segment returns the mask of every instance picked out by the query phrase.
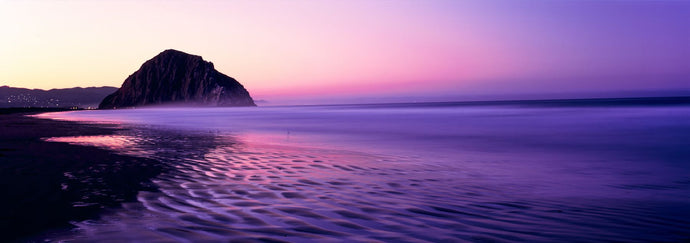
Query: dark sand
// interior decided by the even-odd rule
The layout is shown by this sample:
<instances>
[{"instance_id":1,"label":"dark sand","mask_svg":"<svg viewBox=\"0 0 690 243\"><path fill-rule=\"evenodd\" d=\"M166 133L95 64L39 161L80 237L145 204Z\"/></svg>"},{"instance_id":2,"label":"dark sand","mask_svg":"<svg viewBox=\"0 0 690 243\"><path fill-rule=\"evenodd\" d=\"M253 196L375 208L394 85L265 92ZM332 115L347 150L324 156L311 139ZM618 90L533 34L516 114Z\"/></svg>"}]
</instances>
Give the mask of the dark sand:
<instances>
[{"instance_id":1,"label":"dark sand","mask_svg":"<svg viewBox=\"0 0 690 243\"><path fill-rule=\"evenodd\" d=\"M70 145L65 143L47 142L40 140L45 137L98 135L111 134L118 129L113 125L92 125L69 122L33 118L25 115L48 110L13 109L0 109L0 194L3 199L0 202L0 241L29 240L36 236L71 228L69 221L77 221L92 218L105 209L118 206L121 202L134 200L138 191L151 189L146 180L160 174L161 168L152 160L117 155L99 148Z\"/></svg>"}]
</instances>

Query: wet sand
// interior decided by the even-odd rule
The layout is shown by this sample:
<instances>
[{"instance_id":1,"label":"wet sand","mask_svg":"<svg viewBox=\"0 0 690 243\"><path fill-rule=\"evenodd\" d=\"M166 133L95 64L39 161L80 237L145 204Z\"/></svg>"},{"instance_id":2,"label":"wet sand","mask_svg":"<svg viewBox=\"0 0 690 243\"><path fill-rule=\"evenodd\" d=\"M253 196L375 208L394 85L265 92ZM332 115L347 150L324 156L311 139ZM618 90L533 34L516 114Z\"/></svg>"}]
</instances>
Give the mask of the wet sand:
<instances>
[{"instance_id":1,"label":"wet sand","mask_svg":"<svg viewBox=\"0 0 690 243\"><path fill-rule=\"evenodd\" d=\"M146 181L160 173L161 168L151 160L119 155L97 148L42 141L41 138L57 136L92 135L102 135L114 133L119 128L105 125L86 125L70 122L41 119L24 116L33 112L25 109L3 109L0 113L0 195L4 198L0 202L0 241L27 240L38 235L53 231L62 231L73 227L69 222L94 218L106 208L117 207L123 202L134 200L138 191L151 190Z\"/></svg>"},{"instance_id":2,"label":"wet sand","mask_svg":"<svg viewBox=\"0 0 690 243\"><path fill-rule=\"evenodd\" d=\"M630 163L612 163L620 160L597 152L593 164L562 152L547 157L543 152L504 156L493 150L478 157L468 157L467 151L459 150L446 162L425 155L410 156L405 153L374 153L353 149L265 141L250 134L214 131L204 126L197 130L174 129L153 125L130 124L112 125L77 124L9 115L2 123L4 157L15 168L2 173L19 175L3 178L4 184L17 185L4 192L10 194L3 207L24 210L3 218L15 220L14 230L28 225L32 239L58 241L130 241L153 242L205 241L280 242L559 242L647 242L651 241L674 242L688 240L690 229L687 193L690 180L678 180L662 187L643 184L638 171L630 170ZM608 176L630 178L630 182L619 180L601 182ZM45 218L49 219L50 225L33 225ZM597 178L601 184L581 185ZM39 172L47 176L24 177ZM32 204L16 203L16 198ZM549 171L557 176L543 177ZM27 145L15 144L12 139Z\"/></svg>"},{"instance_id":3,"label":"wet sand","mask_svg":"<svg viewBox=\"0 0 690 243\"><path fill-rule=\"evenodd\" d=\"M687 219L687 202L591 196L556 196L537 193L535 188L511 181L502 180L499 174L485 174L462 163L440 164L423 157L365 153L358 151L270 144L250 141L243 136L206 131L184 131L146 126L130 126L111 135L56 137L50 141L105 148L123 154L156 160L166 169L151 181L158 191L143 191L137 194L136 201L123 203L121 208L104 213L98 219L73 222L78 227L73 231L49 239L72 241L134 241L157 242L189 241L292 242L526 242L676 241L685 239L690 223ZM485 166L499 168L507 165L498 161L482 161Z\"/></svg>"}]
</instances>

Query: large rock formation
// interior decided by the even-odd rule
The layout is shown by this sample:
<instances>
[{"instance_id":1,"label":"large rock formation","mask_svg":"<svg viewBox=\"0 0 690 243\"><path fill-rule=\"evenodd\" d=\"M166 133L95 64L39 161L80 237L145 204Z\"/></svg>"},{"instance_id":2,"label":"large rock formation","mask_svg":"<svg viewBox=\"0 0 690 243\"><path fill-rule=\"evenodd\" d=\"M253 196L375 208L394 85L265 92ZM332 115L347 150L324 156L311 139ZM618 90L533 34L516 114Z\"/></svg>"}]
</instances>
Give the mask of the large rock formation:
<instances>
[{"instance_id":1,"label":"large rock formation","mask_svg":"<svg viewBox=\"0 0 690 243\"><path fill-rule=\"evenodd\" d=\"M128 77L117 91L109 95L100 103L99 108L104 109L174 103L190 105L211 106L255 106L254 102L245 88L236 80L217 71L211 62L206 62L200 56L192 55L179 51L170 49L162 52L153 58L147 61L135 72Z\"/></svg>"}]
</instances>

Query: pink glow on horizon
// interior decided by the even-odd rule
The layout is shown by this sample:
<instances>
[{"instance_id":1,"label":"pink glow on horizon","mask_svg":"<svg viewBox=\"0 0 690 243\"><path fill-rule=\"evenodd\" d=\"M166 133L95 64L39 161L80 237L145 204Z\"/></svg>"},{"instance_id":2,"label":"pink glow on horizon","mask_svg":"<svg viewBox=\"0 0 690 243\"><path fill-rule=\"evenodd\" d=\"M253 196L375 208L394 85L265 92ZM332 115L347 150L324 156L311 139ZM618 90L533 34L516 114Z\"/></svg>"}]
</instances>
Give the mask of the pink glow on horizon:
<instances>
[{"instance_id":1,"label":"pink glow on horizon","mask_svg":"<svg viewBox=\"0 0 690 243\"><path fill-rule=\"evenodd\" d=\"M176 49L201 56L215 64L216 69L240 81L254 96L268 99L285 96L336 94L435 92L469 92L498 89L537 92L569 90L664 89L688 89L687 78L690 74L690 53L687 15L690 11L690 3L679 1L472 1L438 1L349 1L345 2L279 1L80 1L58 2L49 1L7 2L0 3L0 26L5 32L0 41L0 85L45 89L81 86L117 86L142 63L165 49Z\"/></svg>"}]
</instances>

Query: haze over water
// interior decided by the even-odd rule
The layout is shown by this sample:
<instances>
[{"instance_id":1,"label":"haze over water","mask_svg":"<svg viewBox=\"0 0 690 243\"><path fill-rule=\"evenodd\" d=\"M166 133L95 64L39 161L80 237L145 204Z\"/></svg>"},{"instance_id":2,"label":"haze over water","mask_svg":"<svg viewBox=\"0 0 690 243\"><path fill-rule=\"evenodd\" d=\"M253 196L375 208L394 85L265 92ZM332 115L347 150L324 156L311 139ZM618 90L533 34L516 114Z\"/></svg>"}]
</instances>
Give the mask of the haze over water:
<instances>
[{"instance_id":1,"label":"haze over water","mask_svg":"<svg viewBox=\"0 0 690 243\"><path fill-rule=\"evenodd\" d=\"M47 138L51 141L101 147L123 154L155 159L168 168L151 182L159 191L138 193L137 202L127 202L96 220L75 222L79 230L57 237L61 239L211 240L252 238L293 241L352 240L413 241L622 241L681 241L690 238L690 150L690 107L686 102L679 105L533 104L473 105L454 103L227 108L157 108L46 113L39 117L77 121L114 123L126 128L115 135Z\"/></svg>"}]
</instances>

